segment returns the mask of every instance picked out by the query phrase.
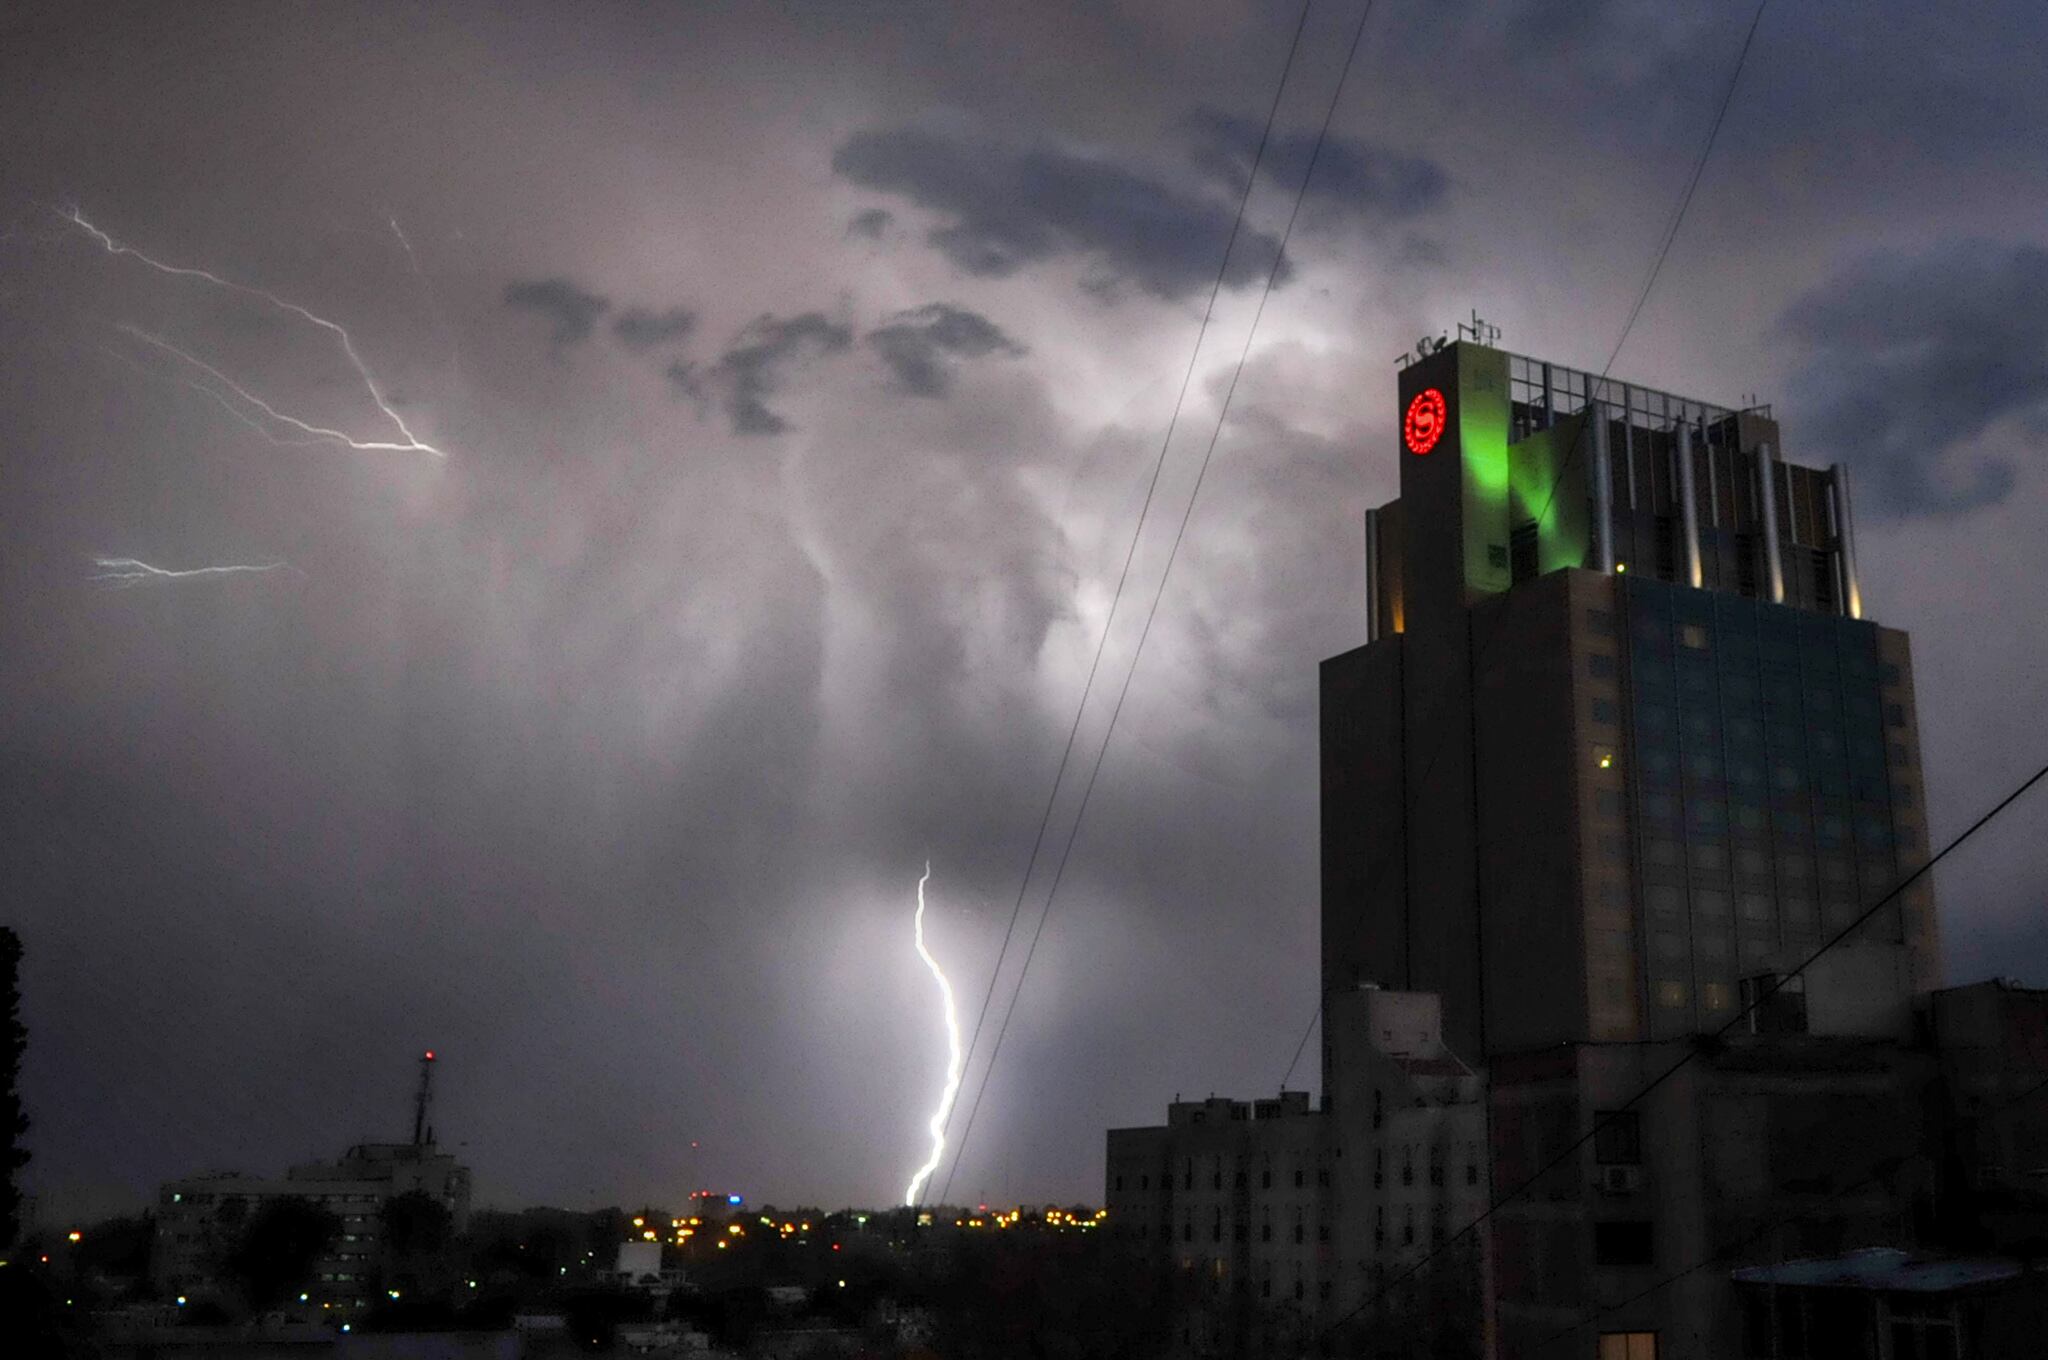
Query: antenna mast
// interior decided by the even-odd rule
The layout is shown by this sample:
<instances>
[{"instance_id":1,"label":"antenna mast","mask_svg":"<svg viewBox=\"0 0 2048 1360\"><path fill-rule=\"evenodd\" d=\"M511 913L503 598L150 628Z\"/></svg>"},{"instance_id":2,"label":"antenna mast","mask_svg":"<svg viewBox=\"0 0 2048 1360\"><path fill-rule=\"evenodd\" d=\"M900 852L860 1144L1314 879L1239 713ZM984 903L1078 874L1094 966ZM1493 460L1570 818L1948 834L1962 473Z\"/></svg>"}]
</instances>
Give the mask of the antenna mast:
<instances>
[{"instance_id":1,"label":"antenna mast","mask_svg":"<svg viewBox=\"0 0 2048 1360\"><path fill-rule=\"evenodd\" d=\"M426 1121L431 1099L431 1075L435 1057L434 1050L425 1050L420 1060L420 1076L415 1098L415 1114L412 1139L412 1145L417 1148L429 1145L432 1141L432 1132Z\"/></svg>"}]
</instances>

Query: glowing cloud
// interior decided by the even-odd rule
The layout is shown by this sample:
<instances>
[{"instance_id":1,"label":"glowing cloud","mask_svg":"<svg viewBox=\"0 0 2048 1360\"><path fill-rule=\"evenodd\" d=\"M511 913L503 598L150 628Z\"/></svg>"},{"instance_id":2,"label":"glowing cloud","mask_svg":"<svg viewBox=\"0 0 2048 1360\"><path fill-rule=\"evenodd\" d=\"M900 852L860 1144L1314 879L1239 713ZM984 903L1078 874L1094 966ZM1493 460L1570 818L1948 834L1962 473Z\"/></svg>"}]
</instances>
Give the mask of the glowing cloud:
<instances>
[{"instance_id":1,"label":"glowing cloud","mask_svg":"<svg viewBox=\"0 0 2048 1360\"><path fill-rule=\"evenodd\" d=\"M928 1159L912 1176L905 1193L905 1205L916 1206L922 1188L940 1164L945 1146L945 1126L961 1085L963 1061L962 1046L953 990L938 963L927 947L924 931L925 885L932 873L928 860L917 886L917 907L914 919L914 939L917 952L934 977L940 990L944 1024L949 1050L945 1081L939 1103L928 1124L932 1145Z\"/></svg>"}]
</instances>

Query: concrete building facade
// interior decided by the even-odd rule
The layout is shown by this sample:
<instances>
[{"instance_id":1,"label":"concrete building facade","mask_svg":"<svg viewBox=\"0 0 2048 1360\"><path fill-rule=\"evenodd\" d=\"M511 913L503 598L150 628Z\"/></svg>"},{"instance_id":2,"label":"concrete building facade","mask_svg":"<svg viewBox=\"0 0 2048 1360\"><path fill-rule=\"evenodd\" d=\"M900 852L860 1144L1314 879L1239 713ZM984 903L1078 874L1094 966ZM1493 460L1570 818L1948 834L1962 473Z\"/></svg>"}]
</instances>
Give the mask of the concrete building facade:
<instances>
[{"instance_id":1,"label":"concrete building facade","mask_svg":"<svg viewBox=\"0 0 2048 1360\"><path fill-rule=\"evenodd\" d=\"M1791 463L1769 407L1726 408L1463 341L1431 347L1398 374L1399 498L1367 513L1366 645L1324 661L1321 676L1323 1102L1174 1104L1165 1128L1112 1131L1110 1200L1120 1229L1206 1285L1208 1297L1296 1305L1295 1330L1342 1351L1344 1320L1401 1302L1376 1285L1403 1256L1484 1290L1470 1310L1484 1354L1626 1360L1990 1355L1990 1336L2020 1334L2048 1291L2026 1261L2048 1246L2048 1041L2048 997L2003 983L1943 990L1909 638L1865 617L1847 469ZM1328 1173L1299 1206L1282 1183L1269 1211L1326 1223L1330 1252L1260 1255L1269 1155ZM1212 1307L1210 1329L1184 1328L1190 1350L1258 1354L1247 1313ZM1393 1072L1444 1083L1421 1097L1455 1133L1396 1128ZM1433 1194L1404 1204L1389 1187L1423 1145ZM1431 1017L1401 1044L1378 1022L1410 1011Z\"/></svg>"},{"instance_id":2,"label":"concrete building facade","mask_svg":"<svg viewBox=\"0 0 2048 1360\"><path fill-rule=\"evenodd\" d=\"M170 1297L204 1298L223 1291L222 1259L249 1220L267 1201L301 1197L335 1214L342 1222L341 1232L316 1267L307 1291L310 1305L350 1309L364 1307L375 1284L382 1207L393 1197L415 1191L425 1193L449 1211L456 1232L467 1226L470 1203L470 1171L450 1154L439 1151L432 1143L372 1143L353 1146L339 1160L295 1165L281 1177L253 1177L231 1172L206 1174L166 1183L159 1191L151 1269L154 1285Z\"/></svg>"},{"instance_id":3,"label":"concrete building facade","mask_svg":"<svg viewBox=\"0 0 2048 1360\"><path fill-rule=\"evenodd\" d=\"M1334 1327L1387 1325L1387 1318L1363 1308L1400 1269L1443 1244L1456 1227L1472 1221L1485 1202L1485 1130L1479 1077L1443 1044L1437 998L1366 986L1326 1001L1330 1068L1336 1079L1317 1108L1302 1091L1247 1102L1219 1097L1170 1104L1165 1125L1110 1130L1106 1193L1110 1230L1124 1245L1175 1277L1174 1345L1184 1354L1262 1354L1307 1342ZM1467 1293L1478 1298L1475 1248Z\"/></svg>"},{"instance_id":4,"label":"concrete building facade","mask_svg":"<svg viewBox=\"0 0 2048 1360\"><path fill-rule=\"evenodd\" d=\"M1863 619L1846 471L1789 464L1768 407L1734 411L1462 342L1425 357L1401 372L1401 498L1372 513L1369 642L1323 664L1324 984L1336 988L1366 980L1442 995L1451 1045L1474 1058L1555 1042L1660 1040L1715 1029L1738 1011L1744 981L1792 967L1926 858L1924 803L1907 637ZM1887 960L1886 1006L1939 984L1939 955L1931 893L1918 883L1864 932Z\"/></svg>"}]
</instances>

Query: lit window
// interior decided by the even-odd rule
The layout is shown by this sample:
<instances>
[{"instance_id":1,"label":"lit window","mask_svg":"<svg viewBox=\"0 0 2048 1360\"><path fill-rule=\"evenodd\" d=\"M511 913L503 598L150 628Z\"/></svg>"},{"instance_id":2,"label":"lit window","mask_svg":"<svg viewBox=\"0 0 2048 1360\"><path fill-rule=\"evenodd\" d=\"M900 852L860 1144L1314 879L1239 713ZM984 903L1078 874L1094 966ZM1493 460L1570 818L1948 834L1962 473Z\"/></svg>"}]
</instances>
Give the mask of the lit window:
<instances>
[{"instance_id":1,"label":"lit window","mask_svg":"<svg viewBox=\"0 0 2048 1360\"><path fill-rule=\"evenodd\" d=\"M1657 1004L1662 1007L1673 1008L1683 1007L1686 1003L1686 983L1674 980L1659 980L1656 985L1655 991Z\"/></svg>"},{"instance_id":2,"label":"lit window","mask_svg":"<svg viewBox=\"0 0 2048 1360\"><path fill-rule=\"evenodd\" d=\"M1703 625L1688 623L1680 626L1680 641L1683 646L1691 649L1704 650L1709 646L1707 631Z\"/></svg>"},{"instance_id":3,"label":"lit window","mask_svg":"<svg viewBox=\"0 0 2048 1360\"><path fill-rule=\"evenodd\" d=\"M1657 1334L1653 1332L1632 1332L1628 1333L1601 1333L1598 1339L1597 1360L1657 1360Z\"/></svg>"}]
</instances>

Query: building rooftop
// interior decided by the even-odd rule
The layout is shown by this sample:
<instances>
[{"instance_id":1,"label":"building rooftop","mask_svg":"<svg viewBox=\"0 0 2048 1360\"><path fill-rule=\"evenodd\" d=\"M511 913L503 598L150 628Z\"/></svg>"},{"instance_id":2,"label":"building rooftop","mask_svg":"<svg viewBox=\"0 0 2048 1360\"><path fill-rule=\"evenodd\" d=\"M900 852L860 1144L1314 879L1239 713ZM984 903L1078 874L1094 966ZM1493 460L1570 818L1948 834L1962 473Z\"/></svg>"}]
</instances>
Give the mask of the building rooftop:
<instances>
[{"instance_id":1,"label":"building rooftop","mask_svg":"<svg viewBox=\"0 0 2048 1360\"><path fill-rule=\"evenodd\" d=\"M2026 1268L2017 1261L2005 1258L1922 1258L1896 1248L1869 1248L1830 1258L1797 1260L1773 1265L1741 1268L1730 1273L1737 1283L1803 1287L1824 1287L1920 1293L1949 1293L1998 1283L2021 1276Z\"/></svg>"}]
</instances>

